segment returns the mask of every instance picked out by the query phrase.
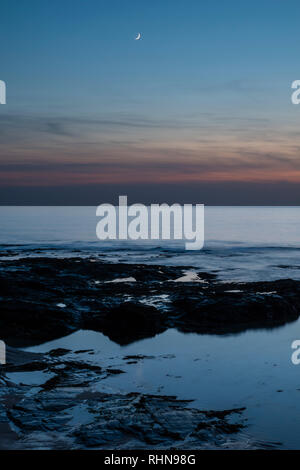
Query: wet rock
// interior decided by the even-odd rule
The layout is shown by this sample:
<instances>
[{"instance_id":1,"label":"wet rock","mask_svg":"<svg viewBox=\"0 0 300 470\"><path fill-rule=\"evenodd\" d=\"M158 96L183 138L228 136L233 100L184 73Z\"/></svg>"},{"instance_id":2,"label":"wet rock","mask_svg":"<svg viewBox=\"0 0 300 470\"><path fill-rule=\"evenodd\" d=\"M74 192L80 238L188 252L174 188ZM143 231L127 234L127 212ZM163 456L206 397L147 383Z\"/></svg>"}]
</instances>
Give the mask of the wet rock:
<instances>
[{"instance_id":1,"label":"wet rock","mask_svg":"<svg viewBox=\"0 0 300 470\"><path fill-rule=\"evenodd\" d=\"M201 411L189 407L190 402L177 400L176 397L165 396L143 395L136 393L124 395L102 395L101 400L97 400L97 396L91 395L88 399L89 406L96 412L97 417L92 423L81 426L73 433L78 443L87 447L106 448L160 448L165 449L174 446L178 448L190 445L201 447L205 441L212 440L221 444L225 434L236 433L242 429L244 425L241 419L235 424L227 423L227 417L220 417L211 412L209 417ZM240 414L240 410L232 410L228 415Z\"/></svg>"},{"instance_id":2,"label":"wet rock","mask_svg":"<svg viewBox=\"0 0 300 470\"><path fill-rule=\"evenodd\" d=\"M192 332L222 334L233 333L252 328L272 328L295 320L299 317L300 305L300 282L291 280L250 283L218 283L214 275L194 270L195 276L182 275L193 268L146 265L112 264L97 260L92 263L87 259L28 258L20 260L1 261L0 270L0 306L1 310L0 325L2 338L9 344L18 346L36 344L63 336L80 329L89 329L102 332L118 344L124 345L139 339L150 337L162 332L169 328L176 328L185 332ZM136 283L119 282L106 282L124 278L136 278ZM182 282L169 282L184 278L189 280ZM59 307L63 303L67 308Z\"/></svg>"},{"instance_id":3,"label":"wet rock","mask_svg":"<svg viewBox=\"0 0 300 470\"><path fill-rule=\"evenodd\" d=\"M151 448L166 449L171 447L182 448L186 447L200 448L208 442L214 442L215 446L221 446L225 441L228 435L237 435L244 427L244 421L241 415L242 409L231 410L222 414L213 411L207 412L192 408L189 401L176 400L176 397L147 395L137 393L121 394L115 394L87 391L77 392L71 387L62 390L48 389L29 397L24 396L19 402L6 407L8 420L6 424L6 432L11 431L10 422L17 431L10 440L9 447L26 449L37 446L36 435L43 444L43 448L48 449L62 447L72 449L104 448L109 449ZM78 410L84 418L82 425Z\"/></svg>"},{"instance_id":4,"label":"wet rock","mask_svg":"<svg viewBox=\"0 0 300 470\"><path fill-rule=\"evenodd\" d=\"M155 357L156 356L152 356L139 354L140 355L127 355L123 357L123 360L127 361L128 360L133 360L137 362L139 360L150 359L154 359Z\"/></svg>"},{"instance_id":5,"label":"wet rock","mask_svg":"<svg viewBox=\"0 0 300 470\"><path fill-rule=\"evenodd\" d=\"M179 400L175 396L153 395L134 392L130 393L108 392L102 382L112 375L124 372L109 366L104 367L82 360L72 360L72 355L55 356L14 351L9 347L11 359L10 367L20 368L25 375L32 369L30 365L36 362L47 364L48 370L42 382L38 386L26 385L8 380L4 368L0 372L0 449L176 449L235 448L244 448L264 448L264 443L257 443L249 436L244 434L246 423L244 416L244 408L221 410L204 410L193 408L193 400Z\"/></svg>"},{"instance_id":6,"label":"wet rock","mask_svg":"<svg viewBox=\"0 0 300 470\"><path fill-rule=\"evenodd\" d=\"M57 349L50 350L48 354L53 357L60 357L65 355L72 351L68 350L70 349L61 348L57 348Z\"/></svg>"},{"instance_id":7,"label":"wet rock","mask_svg":"<svg viewBox=\"0 0 300 470\"><path fill-rule=\"evenodd\" d=\"M163 325L161 315L156 308L149 306L131 302L127 302L110 309L99 315L93 314L84 320L84 324L87 329L95 329L102 332L119 344L124 345L136 340L149 337L165 330L166 329Z\"/></svg>"},{"instance_id":8,"label":"wet rock","mask_svg":"<svg viewBox=\"0 0 300 470\"><path fill-rule=\"evenodd\" d=\"M0 367L0 371L4 372L33 371L38 371L45 370L48 366L47 360L44 355L37 353L26 352L26 351L15 349L7 346L6 351L6 364L1 366Z\"/></svg>"}]
</instances>

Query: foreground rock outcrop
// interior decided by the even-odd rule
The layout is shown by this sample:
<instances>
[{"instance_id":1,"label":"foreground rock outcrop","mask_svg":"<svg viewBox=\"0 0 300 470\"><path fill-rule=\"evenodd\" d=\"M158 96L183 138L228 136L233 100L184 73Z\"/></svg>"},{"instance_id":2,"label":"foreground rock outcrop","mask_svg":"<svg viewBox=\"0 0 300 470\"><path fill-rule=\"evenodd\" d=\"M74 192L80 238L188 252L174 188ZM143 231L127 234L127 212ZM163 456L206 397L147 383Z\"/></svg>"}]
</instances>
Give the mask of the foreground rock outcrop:
<instances>
[{"instance_id":1,"label":"foreground rock outcrop","mask_svg":"<svg viewBox=\"0 0 300 470\"><path fill-rule=\"evenodd\" d=\"M218 411L195 409L190 400L178 400L175 396L153 395L138 393L109 393L101 389L101 385L110 374L118 374L124 371L111 368L103 368L84 361L74 360L70 351L56 350L44 355L17 351L8 348L8 364L0 367L0 449L137 449L157 449L216 448L239 447L250 444L255 448L262 447L262 443L257 443L244 434L246 423L242 408ZM13 372L23 372L22 377L33 371L43 371L44 378L35 386L13 381Z\"/></svg>"},{"instance_id":2,"label":"foreground rock outcrop","mask_svg":"<svg viewBox=\"0 0 300 470\"><path fill-rule=\"evenodd\" d=\"M20 260L2 261L0 267L0 325L1 337L10 344L22 346L30 344L36 344L65 335L79 329L88 329L102 332L118 344L126 344L139 339L153 336L170 328L176 328L181 331L188 332L223 334L238 332L251 328L270 328L294 321L299 317L300 295L300 281L284 280L268 282L226 284L217 282L214 276L188 268L148 265L112 264L96 259L71 258L67 259L43 258L27 258Z\"/></svg>"},{"instance_id":3,"label":"foreground rock outcrop","mask_svg":"<svg viewBox=\"0 0 300 470\"><path fill-rule=\"evenodd\" d=\"M253 328L273 328L299 318L300 294L300 282L289 280L258 283L222 284L212 275L189 268L148 265L112 264L94 258L86 259L78 258L60 259L40 257L15 260L2 260L0 267L0 324L1 338L7 342L7 364L0 367L0 449L144 449L265 448L280 445L255 441L248 433L244 407L225 410L205 410L197 408L191 400L181 400L174 396L145 393L127 387L123 394L111 382L128 374L127 366L139 368L139 363L145 359L156 360L155 356L131 355L124 356L121 362L105 363L102 356L92 360L93 351L71 351L63 347L50 351L46 354L35 354L12 348L38 344L84 329L102 332L121 346L140 339L154 336L170 328L175 328L184 332L223 334L233 333Z\"/></svg>"}]
</instances>

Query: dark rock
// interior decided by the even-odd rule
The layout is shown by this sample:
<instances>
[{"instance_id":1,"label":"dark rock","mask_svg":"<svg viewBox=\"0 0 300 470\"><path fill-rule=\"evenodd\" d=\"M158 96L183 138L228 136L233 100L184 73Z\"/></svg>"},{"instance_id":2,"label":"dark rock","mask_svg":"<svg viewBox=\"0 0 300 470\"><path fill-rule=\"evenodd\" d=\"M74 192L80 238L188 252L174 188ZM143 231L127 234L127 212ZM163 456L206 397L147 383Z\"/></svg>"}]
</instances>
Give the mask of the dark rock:
<instances>
[{"instance_id":1,"label":"dark rock","mask_svg":"<svg viewBox=\"0 0 300 470\"><path fill-rule=\"evenodd\" d=\"M257 443L248 435L244 436L243 431L245 427L244 408L224 410L200 410L192 407L192 400L179 400L174 396L153 395L138 393L110 393L99 391L101 382L111 375L124 372L111 367L103 368L89 362L68 360L67 356L35 355L31 353L24 353L23 362L19 362L23 351L14 353L9 347L11 357L17 361L9 366L19 368L25 373L31 370L28 364L33 364L38 357L41 364L46 363L48 368L44 383L34 387L7 381L5 374L0 375L0 449L140 449L196 449L236 447L241 448L244 444L248 448L264 448L264 443ZM48 379L48 371L53 375Z\"/></svg>"},{"instance_id":2,"label":"dark rock","mask_svg":"<svg viewBox=\"0 0 300 470\"><path fill-rule=\"evenodd\" d=\"M43 448L51 449L60 447L74 449L102 448L107 449L120 449L148 448L167 449L174 445L178 448L201 448L206 446L208 442L213 442L215 447L224 445L228 434L237 435L244 427L240 409L224 412L224 417L218 412L211 411L207 413L190 407L190 401L177 400L176 397L147 395L137 393L121 394L113 394L87 391L77 392L73 387L65 390L48 389L33 396L25 397L19 402L6 407L8 423L12 423L15 428L19 430L10 441L9 448L32 448L42 441ZM80 406L85 418L85 424L74 423L74 410ZM7 425L6 430L12 429Z\"/></svg>"},{"instance_id":3,"label":"dark rock","mask_svg":"<svg viewBox=\"0 0 300 470\"><path fill-rule=\"evenodd\" d=\"M224 334L239 332L251 328L272 328L295 320L299 317L300 301L300 281L286 280L267 282L222 284L217 282L215 276L201 272L197 274L206 282L171 282L181 277L184 271L193 268L146 265L111 264L98 260L92 263L87 259L26 258L21 260L2 261L0 268L0 327L2 337L8 344L20 346L40 343L66 335L78 329L89 329L102 332L114 341L122 345L158 334L169 328L176 328L185 332ZM128 282L112 283L106 281L133 276L138 282ZM66 304L67 308L59 308L60 303Z\"/></svg>"},{"instance_id":4,"label":"dark rock","mask_svg":"<svg viewBox=\"0 0 300 470\"><path fill-rule=\"evenodd\" d=\"M89 329L95 329L102 332L119 344L124 345L139 339L146 338L154 335L167 329L162 325L162 316L156 308L141 304L131 302L127 302L110 309L103 314L93 314L85 319L84 326Z\"/></svg>"},{"instance_id":5,"label":"dark rock","mask_svg":"<svg viewBox=\"0 0 300 470\"><path fill-rule=\"evenodd\" d=\"M61 348L57 348L57 349L50 350L48 354L53 357L60 357L65 355L72 351L68 350L70 349Z\"/></svg>"}]
</instances>

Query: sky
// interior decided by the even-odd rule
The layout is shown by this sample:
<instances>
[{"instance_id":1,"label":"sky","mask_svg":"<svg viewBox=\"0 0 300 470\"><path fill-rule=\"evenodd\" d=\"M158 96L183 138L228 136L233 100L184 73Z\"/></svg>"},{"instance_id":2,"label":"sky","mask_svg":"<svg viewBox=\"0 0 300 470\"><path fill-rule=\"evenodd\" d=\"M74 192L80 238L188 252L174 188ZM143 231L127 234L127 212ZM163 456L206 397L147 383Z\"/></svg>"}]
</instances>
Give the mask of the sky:
<instances>
[{"instance_id":1,"label":"sky","mask_svg":"<svg viewBox=\"0 0 300 470\"><path fill-rule=\"evenodd\" d=\"M300 107L291 103L291 83L300 78L300 68L298 59L300 3L293 0L214 1L188 0L117 1L113 0L1 0L0 31L1 52L0 79L7 83L7 105L0 105L0 204L97 204L117 201L119 194L126 194L135 202L186 202L210 204L300 205ZM141 41L133 39L141 32Z\"/></svg>"}]
</instances>

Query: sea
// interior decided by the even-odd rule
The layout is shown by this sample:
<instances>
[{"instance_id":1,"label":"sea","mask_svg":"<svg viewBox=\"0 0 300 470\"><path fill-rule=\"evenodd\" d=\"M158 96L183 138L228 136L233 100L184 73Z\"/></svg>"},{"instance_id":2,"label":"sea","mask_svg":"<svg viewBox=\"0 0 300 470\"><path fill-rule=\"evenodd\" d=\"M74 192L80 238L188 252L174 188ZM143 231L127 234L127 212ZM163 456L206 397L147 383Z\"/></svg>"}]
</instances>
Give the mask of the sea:
<instances>
[{"instance_id":1,"label":"sea","mask_svg":"<svg viewBox=\"0 0 300 470\"><path fill-rule=\"evenodd\" d=\"M110 391L151 393L177 396L181 399L192 399L194 408L219 410L245 407L247 425L240 448L251 448L255 442L271 448L288 449L300 449L300 365L294 365L291 359L293 351L292 342L300 338L300 320L283 326L270 329L251 330L229 335L187 334L171 329L155 336L124 346L118 345L99 332L79 330L71 335L29 348L30 351L45 352L57 347L80 349L93 348L95 353L90 359L101 364L119 365L125 355L141 355L150 356L147 360L141 361L134 367L128 366L125 373L110 377L99 386ZM203 250L186 252L183 241L158 240L154 241L99 241L96 236L96 207L11 207L0 207L0 261L30 256L82 257L99 256L99 262L160 264L187 267L193 272L199 271L213 273L220 282L245 282L290 279L300 280L300 207L205 207L205 241ZM40 382L42 372L33 372L28 374L10 373L10 379L35 384Z\"/></svg>"},{"instance_id":2,"label":"sea","mask_svg":"<svg viewBox=\"0 0 300 470\"><path fill-rule=\"evenodd\" d=\"M96 207L48 206L29 207L1 206L0 211L0 248L2 257L7 258L12 249L16 256L40 256L41 252L47 256L88 256L99 254L113 262L161 264L181 266L192 266L203 271L214 273L221 281L253 281L274 280L287 278L300 279L300 207L241 207L237 206L227 207L205 207L204 246L202 250L186 251L184 240L99 240L96 235L96 227L100 218L96 216ZM35 253L37 249L41 250L39 254Z\"/></svg>"}]
</instances>

